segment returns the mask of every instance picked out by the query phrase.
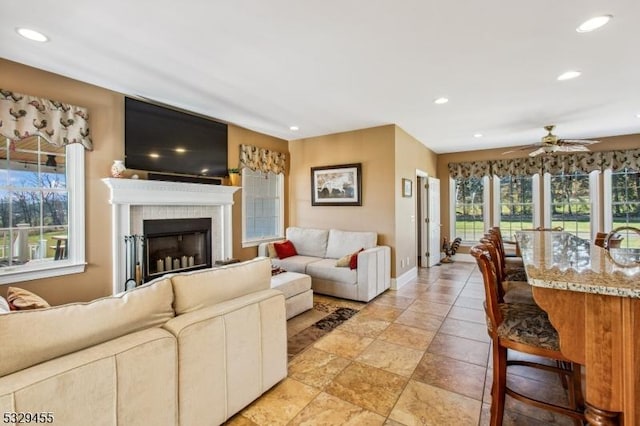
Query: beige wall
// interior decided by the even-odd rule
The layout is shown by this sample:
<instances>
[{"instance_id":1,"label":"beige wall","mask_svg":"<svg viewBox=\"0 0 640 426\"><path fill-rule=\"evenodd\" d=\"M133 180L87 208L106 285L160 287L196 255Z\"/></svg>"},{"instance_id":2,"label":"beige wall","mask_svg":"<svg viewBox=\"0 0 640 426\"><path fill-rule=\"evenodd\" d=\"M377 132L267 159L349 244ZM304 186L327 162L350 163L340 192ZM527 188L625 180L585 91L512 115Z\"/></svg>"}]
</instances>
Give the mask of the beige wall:
<instances>
[{"instance_id":1,"label":"beige wall","mask_svg":"<svg viewBox=\"0 0 640 426\"><path fill-rule=\"evenodd\" d=\"M124 95L75 80L5 60L0 58L0 88L53 99L89 108L91 132L95 150L85 153L86 167L85 177L86 217L86 257L87 265L85 273L13 284L33 291L54 305L74 301L85 301L111 294L111 207L108 202L109 194L108 189L100 180L109 175L110 167L114 159L124 159ZM229 129L229 167L236 167L239 159L238 144L246 143L287 152L287 141L277 139L231 125ZM234 232L233 236L234 256L246 259L256 255L256 248L241 250L240 233L240 190L235 195L233 213ZM0 285L0 295L5 295L7 285Z\"/></svg>"},{"instance_id":2,"label":"beige wall","mask_svg":"<svg viewBox=\"0 0 640 426\"><path fill-rule=\"evenodd\" d=\"M290 218L289 225L330 229L333 228L357 231L377 231L379 244L394 246L395 242L394 209L394 125L384 126L305 139L290 141L289 148L291 159L291 172L289 196L290 210ZM310 171L311 167L336 165L362 162L362 206L311 206L311 184Z\"/></svg>"},{"instance_id":3,"label":"beige wall","mask_svg":"<svg viewBox=\"0 0 640 426\"><path fill-rule=\"evenodd\" d=\"M416 197L406 198L401 197L401 177L413 179L415 189L416 168L435 176L436 170L436 155L414 138L395 125L377 127L293 141L289 143L291 162L290 195L290 225L321 228L334 228L358 231L374 231L378 233L378 244L390 245L392 254L392 277L397 277L415 266L416 255L415 224L410 218L416 214ZM362 163L363 204L359 207L325 206L311 206L311 186L310 167L356 163ZM412 260L408 266L400 267L400 260L407 257Z\"/></svg>"},{"instance_id":4,"label":"beige wall","mask_svg":"<svg viewBox=\"0 0 640 426\"><path fill-rule=\"evenodd\" d=\"M450 221L449 196L450 198L448 164L451 162L463 162L487 160L504 159L521 157L525 155L527 151L514 153L503 155L502 153L509 150L511 148L503 148L501 149L481 150L439 155L437 161L437 170L438 176L441 180L441 202L442 236L449 236L450 230ZM636 149L640 148L640 134L629 135L598 138L602 142L590 146L591 151L625 150L623 149Z\"/></svg>"},{"instance_id":5,"label":"beige wall","mask_svg":"<svg viewBox=\"0 0 640 426\"><path fill-rule=\"evenodd\" d=\"M418 243L417 239L418 213L417 179L416 170L424 172L435 178L437 170L437 155L427 148L419 141L399 127L395 126L395 176L394 180L395 202L395 241L396 253L392 260L395 265L396 277L400 276L411 269L417 266L418 253L417 249ZM402 197L402 178L411 179L413 192L411 197ZM401 260L405 261L403 267Z\"/></svg>"}]
</instances>

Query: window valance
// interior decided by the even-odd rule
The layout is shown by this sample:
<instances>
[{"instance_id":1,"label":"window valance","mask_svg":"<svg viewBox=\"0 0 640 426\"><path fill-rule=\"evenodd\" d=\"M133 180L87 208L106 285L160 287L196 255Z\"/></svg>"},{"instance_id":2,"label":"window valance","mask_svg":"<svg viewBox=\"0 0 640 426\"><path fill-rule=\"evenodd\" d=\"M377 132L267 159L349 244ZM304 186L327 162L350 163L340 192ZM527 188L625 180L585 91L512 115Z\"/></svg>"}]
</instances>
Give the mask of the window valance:
<instances>
[{"instance_id":1,"label":"window valance","mask_svg":"<svg viewBox=\"0 0 640 426\"><path fill-rule=\"evenodd\" d=\"M549 173L553 174L581 172L588 173L597 170L611 169L615 171L626 167L635 170L640 170L640 149L633 150L590 152L584 152L549 155L549 156L528 157L511 159L453 163L448 164L449 173L452 178L462 178L492 176L502 177L507 176L513 176L532 175L538 173Z\"/></svg>"},{"instance_id":2,"label":"window valance","mask_svg":"<svg viewBox=\"0 0 640 426\"><path fill-rule=\"evenodd\" d=\"M6 90L0 88L0 134L10 139L22 139L30 136L39 135L52 145L60 147L70 144L79 143L89 150L93 150L88 121L88 110L84 108L48 99L31 96Z\"/></svg>"},{"instance_id":3,"label":"window valance","mask_svg":"<svg viewBox=\"0 0 640 426\"><path fill-rule=\"evenodd\" d=\"M286 154L271 150L250 145L240 144L240 163L241 167L246 167L254 171L261 171L265 173L272 172L276 174L285 173L286 165Z\"/></svg>"}]
</instances>

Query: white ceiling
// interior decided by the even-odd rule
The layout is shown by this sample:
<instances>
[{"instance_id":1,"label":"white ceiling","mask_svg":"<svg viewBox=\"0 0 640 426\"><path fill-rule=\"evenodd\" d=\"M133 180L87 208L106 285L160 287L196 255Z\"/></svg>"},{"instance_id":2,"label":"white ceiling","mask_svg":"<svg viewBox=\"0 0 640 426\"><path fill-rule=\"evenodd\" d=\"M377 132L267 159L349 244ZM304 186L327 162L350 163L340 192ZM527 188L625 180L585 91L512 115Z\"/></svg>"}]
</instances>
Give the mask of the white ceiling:
<instances>
[{"instance_id":1,"label":"white ceiling","mask_svg":"<svg viewBox=\"0 0 640 426\"><path fill-rule=\"evenodd\" d=\"M538 143L545 124L557 124L556 133L561 138L585 138L640 133L640 0L445 1L441 0L182 0L101 0L22 0L3 3L0 10L0 57L40 68L130 95L141 96L224 120L253 130L289 140L395 123L437 153ZM607 26L590 33L576 33L575 28L584 20L603 13L615 16ZM20 38L15 27L28 27L45 33L51 41L40 44ZM569 81L556 81L558 74L571 69L581 70L583 76ZM432 101L443 95L451 100L447 105L435 105ZM290 125L300 126L296 133L288 129ZM474 138L473 133L483 133L483 139Z\"/></svg>"}]
</instances>

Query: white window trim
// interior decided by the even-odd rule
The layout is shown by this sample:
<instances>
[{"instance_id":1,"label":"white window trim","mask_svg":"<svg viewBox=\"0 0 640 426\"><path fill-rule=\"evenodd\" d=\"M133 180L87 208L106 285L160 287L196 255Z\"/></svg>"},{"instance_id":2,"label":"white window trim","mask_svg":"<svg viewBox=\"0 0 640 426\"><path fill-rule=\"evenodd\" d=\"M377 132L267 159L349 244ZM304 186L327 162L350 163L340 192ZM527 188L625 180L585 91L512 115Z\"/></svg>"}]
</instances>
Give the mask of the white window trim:
<instances>
[{"instance_id":1,"label":"white window trim","mask_svg":"<svg viewBox=\"0 0 640 426\"><path fill-rule=\"evenodd\" d=\"M491 204L490 195L490 180L489 176L484 176L483 179L483 221L486 229L490 228L491 218L491 213L490 208Z\"/></svg>"},{"instance_id":2,"label":"white window trim","mask_svg":"<svg viewBox=\"0 0 640 426\"><path fill-rule=\"evenodd\" d=\"M589 173L589 178L591 207L591 241L595 241L596 234L601 227L600 208L600 193L599 186L601 171L596 170Z\"/></svg>"},{"instance_id":3,"label":"white window trim","mask_svg":"<svg viewBox=\"0 0 640 426\"><path fill-rule=\"evenodd\" d=\"M0 268L0 284L6 284L18 282L59 276L84 272L86 264L85 259L85 192L84 147L80 144L71 144L66 147L66 154L67 170L73 171L67 175L67 183L69 198L68 240L69 248L67 259L52 261L32 261L25 265Z\"/></svg>"},{"instance_id":4,"label":"white window trim","mask_svg":"<svg viewBox=\"0 0 640 426\"><path fill-rule=\"evenodd\" d=\"M551 173L544 173L543 188L543 194L545 209L543 213L543 226L547 228L551 228L551 194L550 185Z\"/></svg>"},{"instance_id":5,"label":"white window trim","mask_svg":"<svg viewBox=\"0 0 640 426\"><path fill-rule=\"evenodd\" d=\"M613 221L612 206L613 201L612 196L612 169L604 169L603 176L603 201L604 205L603 220L603 230L607 233L611 232L612 228Z\"/></svg>"},{"instance_id":6,"label":"white window trim","mask_svg":"<svg viewBox=\"0 0 640 426\"><path fill-rule=\"evenodd\" d=\"M499 227L501 220L500 197L500 190L501 178L497 176L493 176L492 181L492 208L493 212L492 227Z\"/></svg>"},{"instance_id":7,"label":"white window trim","mask_svg":"<svg viewBox=\"0 0 640 426\"><path fill-rule=\"evenodd\" d=\"M452 239L455 235L456 223L456 206L455 179L451 177L449 179L449 215L450 213L449 221L450 227L449 231L449 235L450 235Z\"/></svg>"},{"instance_id":8,"label":"white window trim","mask_svg":"<svg viewBox=\"0 0 640 426\"><path fill-rule=\"evenodd\" d=\"M242 190L242 240L241 244L242 248L246 248L259 246L262 243L277 241L284 239L284 175L280 174L274 174L277 179L278 191L280 195L279 200L279 208L280 214L277 232L277 236L268 238L252 239L247 239L246 234L246 192ZM244 181L244 174L242 174L242 185L245 186Z\"/></svg>"}]
</instances>

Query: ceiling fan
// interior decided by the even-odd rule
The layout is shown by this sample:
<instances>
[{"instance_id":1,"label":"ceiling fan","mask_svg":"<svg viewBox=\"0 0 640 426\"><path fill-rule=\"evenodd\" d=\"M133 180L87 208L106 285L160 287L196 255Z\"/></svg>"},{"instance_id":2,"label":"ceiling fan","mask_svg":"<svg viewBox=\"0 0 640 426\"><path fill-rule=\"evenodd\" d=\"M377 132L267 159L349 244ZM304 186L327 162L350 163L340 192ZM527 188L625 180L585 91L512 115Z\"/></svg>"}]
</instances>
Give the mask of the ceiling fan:
<instances>
[{"instance_id":1,"label":"ceiling fan","mask_svg":"<svg viewBox=\"0 0 640 426\"><path fill-rule=\"evenodd\" d=\"M534 157L541 154L552 154L558 152L587 152L591 150L586 146L600 142L596 140L578 139L561 139L552 133L555 126L553 125L548 125L544 127L548 134L541 138L541 142L523 147L518 149L505 152L503 154L511 153L512 152L537 148L533 151L529 153L529 156Z\"/></svg>"}]
</instances>

